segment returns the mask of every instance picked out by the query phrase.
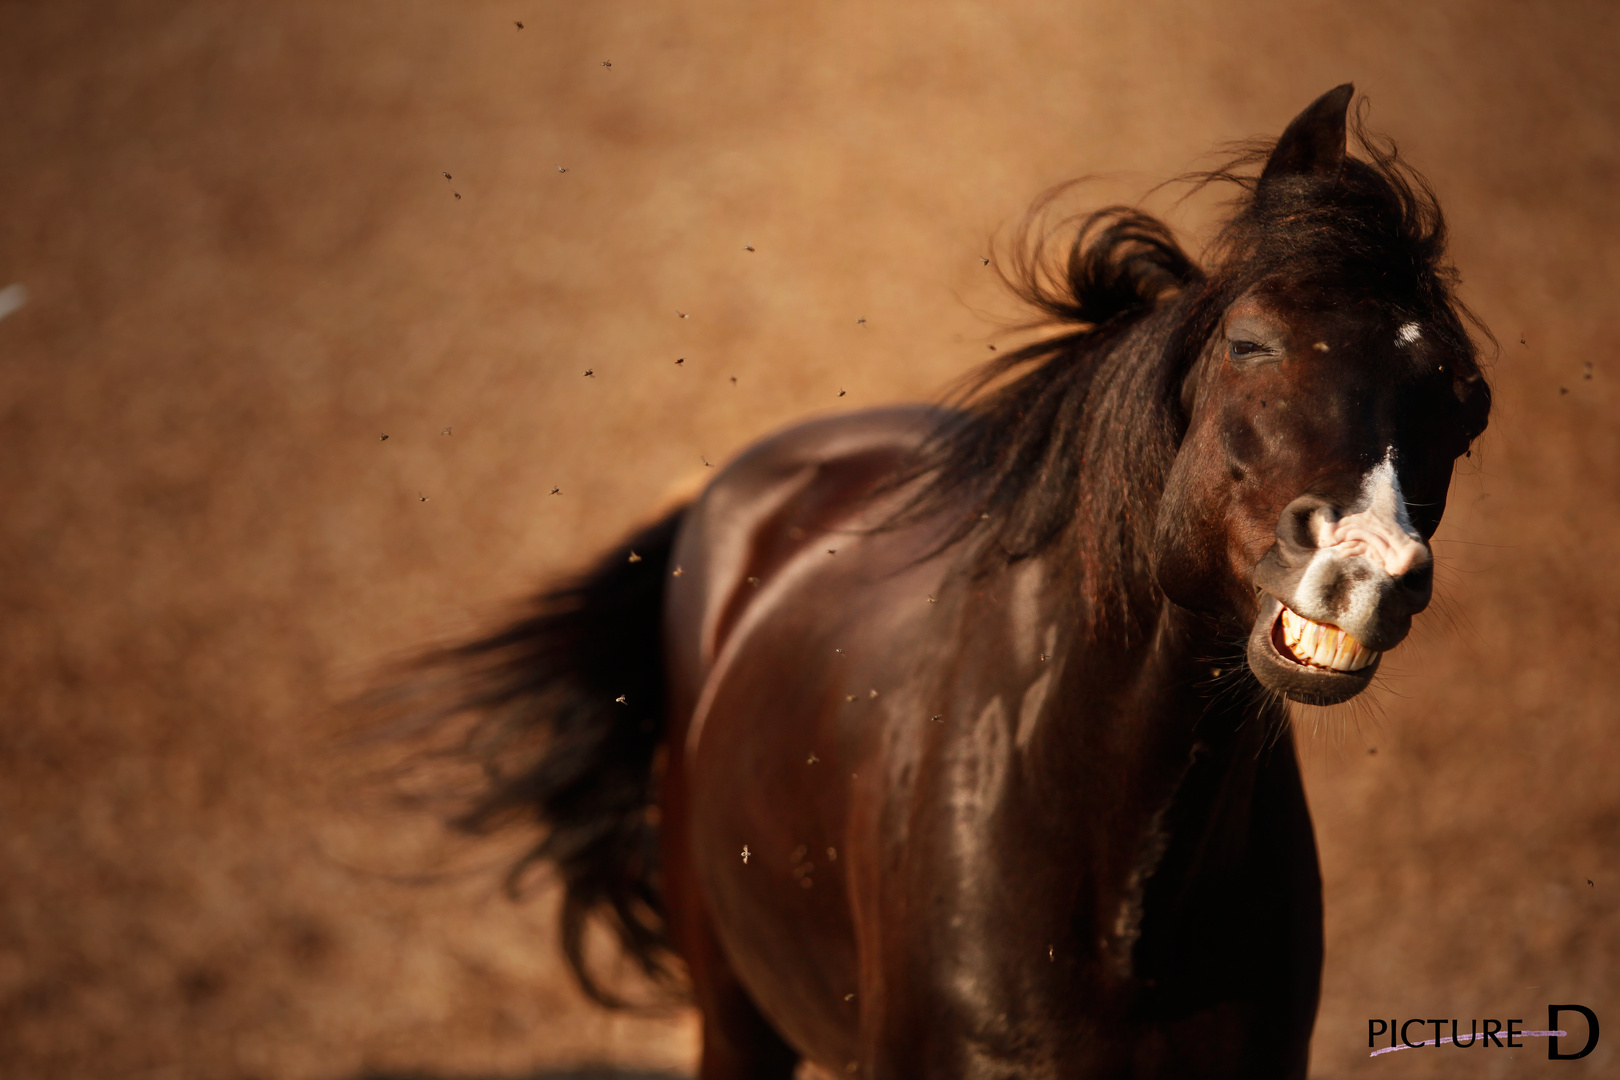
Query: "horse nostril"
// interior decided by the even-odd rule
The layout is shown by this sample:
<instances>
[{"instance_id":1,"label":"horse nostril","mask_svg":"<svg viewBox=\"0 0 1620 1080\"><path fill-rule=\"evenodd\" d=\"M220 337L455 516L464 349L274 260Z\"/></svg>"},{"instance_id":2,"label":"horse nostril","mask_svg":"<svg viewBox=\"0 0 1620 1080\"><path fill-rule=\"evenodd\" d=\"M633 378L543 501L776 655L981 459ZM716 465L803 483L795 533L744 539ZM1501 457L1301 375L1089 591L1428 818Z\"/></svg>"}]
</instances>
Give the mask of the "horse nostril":
<instances>
[{"instance_id":1,"label":"horse nostril","mask_svg":"<svg viewBox=\"0 0 1620 1080\"><path fill-rule=\"evenodd\" d=\"M1433 579L1433 562L1426 562L1421 565L1413 568L1396 580L1396 585L1404 590L1415 593L1426 594L1431 591Z\"/></svg>"},{"instance_id":2,"label":"horse nostril","mask_svg":"<svg viewBox=\"0 0 1620 1080\"><path fill-rule=\"evenodd\" d=\"M1278 524L1277 537L1287 545L1303 551L1310 551L1316 549L1319 526L1329 525L1338 518L1336 511L1321 497L1306 495L1295 499L1284 510Z\"/></svg>"}]
</instances>

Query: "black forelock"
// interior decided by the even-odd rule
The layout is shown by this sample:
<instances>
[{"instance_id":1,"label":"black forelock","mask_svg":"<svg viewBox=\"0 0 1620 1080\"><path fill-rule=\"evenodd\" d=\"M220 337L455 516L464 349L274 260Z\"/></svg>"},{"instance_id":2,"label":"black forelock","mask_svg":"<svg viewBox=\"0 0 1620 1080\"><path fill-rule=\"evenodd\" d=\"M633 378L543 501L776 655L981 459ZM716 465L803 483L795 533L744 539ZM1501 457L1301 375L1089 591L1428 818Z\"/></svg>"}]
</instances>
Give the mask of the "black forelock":
<instances>
[{"instance_id":1,"label":"black forelock","mask_svg":"<svg viewBox=\"0 0 1620 1080\"><path fill-rule=\"evenodd\" d=\"M1227 304L1245 292L1261 292L1285 299L1329 295L1375 301L1398 319L1420 319L1442 337L1457 362L1477 372L1477 351L1464 323L1489 340L1489 331L1456 298L1457 274L1447 260L1447 226L1440 204L1428 182L1400 156L1394 142L1368 131L1360 114L1353 117L1349 135L1360 156L1347 155L1338 169L1329 174L1292 175L1261 183L1254 169L1268 157L1271 143L1245 144L1220 168L1188 177L1199 185L1219 183L1237 186L1241 196L1208 252L1211 299Z\"/></svg>"}]
</instances>

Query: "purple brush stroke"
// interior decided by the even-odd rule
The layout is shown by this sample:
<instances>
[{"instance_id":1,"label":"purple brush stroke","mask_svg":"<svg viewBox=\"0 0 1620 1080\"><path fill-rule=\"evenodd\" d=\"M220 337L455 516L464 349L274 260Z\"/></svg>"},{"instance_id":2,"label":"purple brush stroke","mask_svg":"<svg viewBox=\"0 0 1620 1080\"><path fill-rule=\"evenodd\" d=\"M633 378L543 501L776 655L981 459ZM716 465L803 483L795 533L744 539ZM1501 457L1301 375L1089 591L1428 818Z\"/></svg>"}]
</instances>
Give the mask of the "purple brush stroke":
<instances>
[{"instance_id":1,"label":"purple brush stroke","mask_svg":"<svg viewBox=\"0 0 1620 1080\"><path fill-rule=\"evenodd\" d=\"M1515 1032L1513 1038L1534 1037L1566 1037L1569 1033L1563 1030L1527 1030ZM1401 1045L1379 1049L1372 1052L1368 1057L1374 1057L1397 1050L1411 1049L1426 1046L1437 1045L1435 1040L1426 1040L1417 1044ZM1453 1042L1453 1036L1447 1036L1439 1039L1439 1044L1445 1044ZM1506 1032L1497 1032L1496 1037L1502 1035Z\"/></svg>"}]
</instances>

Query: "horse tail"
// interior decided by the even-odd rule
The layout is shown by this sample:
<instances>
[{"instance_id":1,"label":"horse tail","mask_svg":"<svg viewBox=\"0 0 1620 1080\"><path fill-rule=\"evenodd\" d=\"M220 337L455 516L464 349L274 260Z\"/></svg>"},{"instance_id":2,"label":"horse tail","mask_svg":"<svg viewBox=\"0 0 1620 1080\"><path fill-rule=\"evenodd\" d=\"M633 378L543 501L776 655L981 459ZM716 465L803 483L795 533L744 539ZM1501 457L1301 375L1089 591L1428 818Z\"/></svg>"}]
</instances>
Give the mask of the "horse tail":
<instances>
[{"instance_id":1,"label":"horse tail","mask_svg":"<svg viewBox=\"0 0 1620 1080\"><path fill-rule=\"evenodd\" d=\"M585 930L592 919L602 919L643 973L662 983L672 975L659 880L656 800L666 719L666 695L662 627L668 567L684 508L637 532L606 554L590 570L537 595L522 616L486 636L430 655L422 667L436 674L438 702L424 718L432 728L464 718L456 754L480 765L484 780L468 807L450 819L454 828L482 836L512 825L540 824L543 835L509 868L506 890L516 897L538 867L549 863L563 887L559 929L561 948L582 989L599 1004L618 1008L625 1003L594 980L584 959Z\"/></svg>"}]
</instances>

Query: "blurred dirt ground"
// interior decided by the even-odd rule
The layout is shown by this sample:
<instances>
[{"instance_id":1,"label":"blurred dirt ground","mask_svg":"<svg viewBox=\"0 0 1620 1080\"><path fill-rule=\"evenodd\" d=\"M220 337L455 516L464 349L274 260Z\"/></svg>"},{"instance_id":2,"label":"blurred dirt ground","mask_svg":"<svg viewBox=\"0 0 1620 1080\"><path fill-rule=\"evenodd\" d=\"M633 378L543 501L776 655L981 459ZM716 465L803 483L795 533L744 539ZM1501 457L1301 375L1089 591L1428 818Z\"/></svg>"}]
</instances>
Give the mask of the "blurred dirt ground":
<instances>
[{"instance_id":1,"label":"blurred dirt ground","mask_svg":"<svg viewBox=\"0 0 1620 1080\"><path fill-rule=\"evenodd\" d=\"M1367 1061L1368 1017L1516 1017L1540 1027L1548 1002L1582 1002L1620 1024L1620 674L1620 360L1619 13L1609 4L824 2L142 3L0 4L0 286L23 283L29 300L0 326L0 1072L19 1077L529 1076L574 1066L688 1070L696 1045L689 1016L612 1016L589 1007L564 977L550 938L550 899L507 903L490 852L455 862L489 869L421 881L445 853L433 823L356 795L345 778L342 700L389 656L460 632L606 542L753 437L815 412L933 395L983 357L1014 314L980 261L990 238L1051 183L1095 173L1076 205L1134 198L1228 139L1275 132L1314 95L1348 78L1443 196L1468 299L1500 339L1492 431L1457 480L1438 548L1446 603L1395 656L1372 704L1299 714L1328 890L1328 963L1313 1065L1317 1076L1612 1075L1618 1035L1581 1063L1546 1063L1543 1051L1412 1051ZM1196 235L1209 207L1153 200Z\"/></svg>"}]
</instances>

